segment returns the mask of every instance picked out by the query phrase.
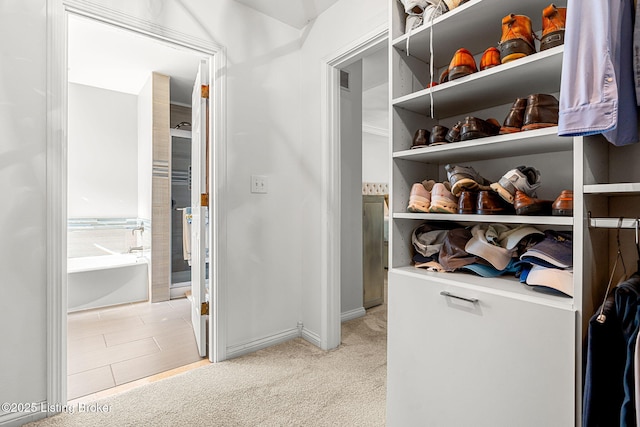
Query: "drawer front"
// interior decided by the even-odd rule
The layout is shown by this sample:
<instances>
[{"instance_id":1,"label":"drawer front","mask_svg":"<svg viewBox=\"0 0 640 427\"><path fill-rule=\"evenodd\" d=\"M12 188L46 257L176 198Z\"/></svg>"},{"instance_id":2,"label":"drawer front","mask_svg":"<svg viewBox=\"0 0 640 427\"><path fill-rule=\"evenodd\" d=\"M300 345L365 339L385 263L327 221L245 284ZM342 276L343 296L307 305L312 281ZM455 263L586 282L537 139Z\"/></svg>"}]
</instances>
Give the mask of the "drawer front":
<instances>
[{"instance_id":1,"label":"drawer front","mask_svg":"<svg viewBox=\"0 0 640 427\"><path fill-rule=\"evenodd\" d=\"M388 379L387 420L389 426L519 426L574 426L575 419L575 311L476 290L389 271ZM455 296L477 301L468 301Z\"/></svg>"}]
</instances>

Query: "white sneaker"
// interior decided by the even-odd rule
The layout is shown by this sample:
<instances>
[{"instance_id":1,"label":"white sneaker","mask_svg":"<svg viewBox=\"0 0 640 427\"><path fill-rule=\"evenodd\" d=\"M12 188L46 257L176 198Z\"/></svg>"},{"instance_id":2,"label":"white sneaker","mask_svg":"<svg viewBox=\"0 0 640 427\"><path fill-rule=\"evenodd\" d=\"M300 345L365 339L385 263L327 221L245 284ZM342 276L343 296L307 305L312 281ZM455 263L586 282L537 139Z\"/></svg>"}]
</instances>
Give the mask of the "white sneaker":
<instances>
[{"instance_id":1,"label":"white sneaker","mask_svg":"<svg viewBox=\"0 0 640 427\"><path fill-rule=\"evenodd\" d=\"M418 27L424 23L434 19L442 14L446 10L447 6L442 0L399 0L403 5L407 16L405 24L405 32L409 32Z\"/></svg>"}]
</instances>

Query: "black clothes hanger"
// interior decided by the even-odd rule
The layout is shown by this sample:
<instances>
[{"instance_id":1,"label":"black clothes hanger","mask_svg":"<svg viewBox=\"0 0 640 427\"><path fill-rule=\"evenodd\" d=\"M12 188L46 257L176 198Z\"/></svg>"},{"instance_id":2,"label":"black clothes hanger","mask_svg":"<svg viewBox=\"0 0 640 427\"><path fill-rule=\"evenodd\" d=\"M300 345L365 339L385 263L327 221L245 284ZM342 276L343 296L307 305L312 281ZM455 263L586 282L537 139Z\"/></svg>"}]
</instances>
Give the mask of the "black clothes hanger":
<instances>
[{"instance_id":1,"label":"black clothes hanger","mask_svg":"<svg viewBox=\"0 0 640 427\"><path fill-rule=\"evenodd\" d=\"M623 268L624 276L625 278L627 275L626 266L625 266L623 257L622 256L620 238L620 230L622 226L623 221L623 217L619 217L616 235L617 251L616 257L605 293L604 297L603 302L600 308L600 313L596 319L599 323L604 323L606 320L606 315L604 315L604 306L607 299L616 269L618 260L620 260ZM638 265L640 269L640 246L638 246L638 223L636 220L636 248L638 252L639 256Z\"/></svg>"}]
</instances>

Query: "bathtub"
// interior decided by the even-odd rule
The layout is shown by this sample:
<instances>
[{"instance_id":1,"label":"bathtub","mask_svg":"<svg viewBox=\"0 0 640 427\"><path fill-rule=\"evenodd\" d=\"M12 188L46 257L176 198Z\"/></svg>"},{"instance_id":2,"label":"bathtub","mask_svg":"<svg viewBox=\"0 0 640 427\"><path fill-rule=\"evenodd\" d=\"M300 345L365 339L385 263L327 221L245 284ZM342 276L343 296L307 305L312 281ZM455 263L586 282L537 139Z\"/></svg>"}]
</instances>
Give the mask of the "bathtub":
<instances>
[{"instance_id":1,"label":"bathtub","mask_svg":"<svg viewBox=\"0 0 640 427\"><path fill-rule=\"evenodd\" d=\"M68 281L68 312L148 300L149 278L149 263L148 258L136 253L122 254L73 258L67 259Z\"/></svg>"}]
</instances>

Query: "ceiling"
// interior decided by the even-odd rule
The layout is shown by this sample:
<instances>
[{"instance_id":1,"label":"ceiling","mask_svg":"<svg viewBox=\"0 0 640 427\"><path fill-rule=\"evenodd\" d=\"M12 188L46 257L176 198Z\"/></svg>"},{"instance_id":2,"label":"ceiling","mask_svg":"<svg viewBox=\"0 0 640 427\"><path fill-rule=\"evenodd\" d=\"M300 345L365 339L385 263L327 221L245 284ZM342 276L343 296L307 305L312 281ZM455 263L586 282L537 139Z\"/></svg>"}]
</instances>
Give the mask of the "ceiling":
<instances>
[{"instance_id":1,"label":"ceiling","mask_svg":"<svg viewBox=\"0 0 640 427\"><path fill-rule=\"evenodd\" d=\"M296 28L301 29L323 12L339 0L234 0L261 12L271 17Z\"/></svg>"},{"instance_id":2,"label":"ceiling","mask_svg":"<svg viewBox=\"0 0 640 427\"><path fill-rule=\"evenodd\" d=\"M191 105L191 93L199 62L205 56L200 56L195 52L177 47L152 38L79 16L69 15L68 60L68 78L69 82L138 95L152 72L156 72L170 76L171 102L180 104Z\"/></svg>"}]
</instances>

